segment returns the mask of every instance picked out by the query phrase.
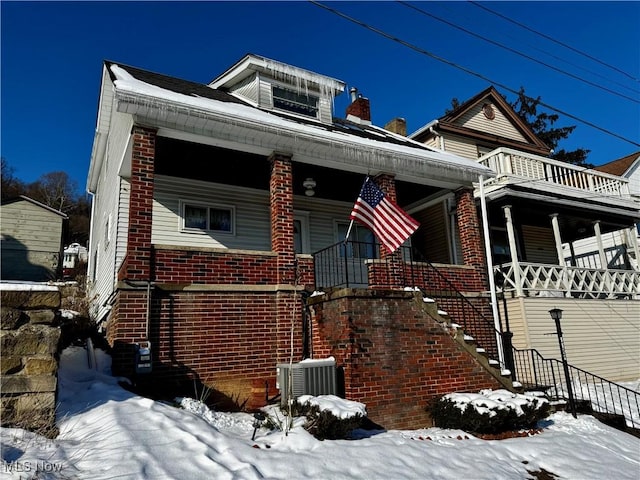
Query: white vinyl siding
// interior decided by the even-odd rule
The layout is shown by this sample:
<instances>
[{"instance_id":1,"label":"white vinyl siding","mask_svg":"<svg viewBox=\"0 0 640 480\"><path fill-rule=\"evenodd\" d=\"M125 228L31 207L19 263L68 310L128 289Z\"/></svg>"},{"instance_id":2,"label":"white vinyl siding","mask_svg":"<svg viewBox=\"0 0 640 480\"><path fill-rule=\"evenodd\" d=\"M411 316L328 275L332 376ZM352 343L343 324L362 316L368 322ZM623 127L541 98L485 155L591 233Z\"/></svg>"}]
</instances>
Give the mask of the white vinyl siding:
<instances>
[{"instance_id":1,"label":"white vinyl siding","mask_svg":"<svg viewBox=\"0 0 640 480\"><path fill-rule=\"evenodd\" d=\"M155 179L153 217L152 243L156 244L210 248L223 248L266 251L271 250L270 235L270 217L269 194L265 191L158 175ZM353 204L346 202L335 202L319 199L295 196L294 209L308 213L308 221L310 252L312 253L337 242L334 230L334 222L338 220L347 222ZM216 235L215 231L204 234L192 234L181 231L180 201L201 204L218 204L233 205L235 209L235 235L224 234Z\"/></svg>"},{"instance_id":2,"label":"white vinyl siding","mask_svg":"<svg viewBox=\"0 0 640 480\"><path fill-rule=\"evenodd\" d=\"M632 302L616 300L560 298L537 298L530 297L519 299L508 299L508 308L510 326L514 333L514 345L520 348L535 348L546 358L561 359L555 325L548 312L551 308L559 308L563 310L561 324L568 363L589 372L613 381L637 380L640 376L640 302ZM523 324L529 330L526 337L523 332ZM518 318L525 318L522 323Z\"/></svg>"},{"instance_id":3,"label":"white vinyl siding","mask_svg":"<svg viewBox=\"0 0 640 480\"><path fill-rule=\"evenodd\" d=\"M103 299L109 298L115 287L117 272L125 256L127 244L128 215L130 188L129 183L120 176L123 164L129 162L131 132L133 121L130 115L116 112L115 108L111 110L110 129L103 163L93 200L91 226L91 242L89 246L90 265L88 274L93 280L88 287L88 296ZM90 313L99 321L109 312L103 301L94 302L94 310ZM107 236L105 219L111 217L111 241L105 244L104 240ZM101 251L97 252L98 247Z\"/></svg>"},{"instance_id":4,"label":"white vinyl siding","mask_svg":"<svg viewBox=\"0 0 640 480\"><path fill-rule=\"evenodd\" d=\"M256 74L254 73L231 88L230 92L240 96L249 100L256 103L259 103L258 88L258 80Z\"/></svg>"},{"instance_id":5,"label":"white vinyl siding","mask_svg":"<svg viewBox=\"0 0 640 480\"><path fill-rule=\"evenodd\" d=\"M445 136L445 150L449 153L455 154L466 158L476 160L478 157L478 153L477 146L474 140L468 139L463 137L452 135Z\"/></svg>"},{"instance_id":6,"label":"white vinyl siding","mask_svg":"<svg viewBox=\"0 0 640 480\"><path fill-rule=\"evenodd\" d=\"M455 123L467 128L518 141L527 142L527 139L517 130L506 116L494 105L492 105L495 116L494 120L489 120L484 114L482 110L484 102L479 103L459 118Z\"/></svg>"},{"instance_id":7,"label":"white vinyl siding","mask_svg":"<svg viewBox=\"0 0 640 480\"><path fill-rule=\"evenodd\" d=\"M270 238L270 212L268 192L252 189L181 178L155 175L153 215L152 243L156 244L211 248L223 248L267 251L271 249ZM182 228L181 204L210 205L225 205L235 207L235 235L211 231L205 232L189 232Z\"/></svg>"}]
</instances>

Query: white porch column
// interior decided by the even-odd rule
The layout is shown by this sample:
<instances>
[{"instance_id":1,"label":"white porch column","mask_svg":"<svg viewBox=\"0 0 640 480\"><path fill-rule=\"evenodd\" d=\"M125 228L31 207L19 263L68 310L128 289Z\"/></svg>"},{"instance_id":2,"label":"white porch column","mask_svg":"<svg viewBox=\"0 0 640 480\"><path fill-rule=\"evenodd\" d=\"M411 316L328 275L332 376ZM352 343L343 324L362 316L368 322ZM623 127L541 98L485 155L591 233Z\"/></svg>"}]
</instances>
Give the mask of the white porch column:
<instances>
[{"instance_id":1,"label":"white porch column","mask_svg":"<svg viewBox=\"0 0 640 480\"><path fill-rule=\"evenodd\" d=\"M607 269L608 263L605 254L603 245L602 240L600 225L600 221L598 220L593 222L593 226L597 244L599 254L600 262L600 269Z\"/></svg>"},{"instance_id":2,"label":"white porch column","mask_svg":"<svg viewBox=\"0 0 640 480\"><path fill-rule=\"evenodd\" d=\"M640 268L640 249L638 243L637 228L634 224L627 232L628 238L628 244L634 252L636 264L635 268Z\"/></svg>"},{"instance_id":3,"label":"white porch column","mask_svg":"<svg viewBox=\"0 0 640 480\"><path fill-rule=\"evenodd\" d=\"M564 259L564 254L562 246L562 241L560 231L558 218L558 214L556 213L550 215L554 237L556 250L557 253L558 265L563 267L567 264Z\"/></svg>"},{"instance_id":4,"label":"white porch column","mask_svg":"<svg viewBox=\"0 0 640 480\"><path fill-rule=\"evenodd\" d=\"M511 205L504 205L503 209L506 223L512 267L514 281L516 285L516 294L519 296L523 296L523 292L521 280L520 267L518 260L517 247L511 212Z\"/></svg>"},{"instance_id":5,"label":"white porch column","mask_svg":"<svg viewBox=\"0 0 640 480\"><path fill-rule=\"evenodd\" d=\"M492 313L494 322L494 327L496 331L502 333L498 308L494 271L493 265L492 252L489 229L487 208L484 187L484 179L482 175L479 178L479 183L481 206L481 211L487 269L490 289ZM496 333L496 342L500 364L502 368L505 368L505 360L501 334Z\"/></svg>"}]
</instances>

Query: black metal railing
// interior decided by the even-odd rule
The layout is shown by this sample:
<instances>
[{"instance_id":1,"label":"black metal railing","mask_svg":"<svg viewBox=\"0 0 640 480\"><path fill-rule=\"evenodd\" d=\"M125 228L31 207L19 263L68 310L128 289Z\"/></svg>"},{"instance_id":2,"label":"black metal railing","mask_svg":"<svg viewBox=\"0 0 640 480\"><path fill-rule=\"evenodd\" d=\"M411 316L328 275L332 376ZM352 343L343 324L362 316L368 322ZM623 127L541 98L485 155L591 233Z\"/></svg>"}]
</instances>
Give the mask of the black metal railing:
<instances>
[{"instance_id":1,"label":"black metal railing","mask_svg":"<svg viewBox=\"0 0 640 480\"><path fill-rule=\"evenodd\" d=\"M566 382L570 382L575 400L588 402L594 412L624 416L627 426L640 429L640 393L569 364L569 379L566 378L563 364L560 360L544 358L536 349L521 350L514 347L515 372L518 379L526 390L537 390L544 391L551 400L570 400Z\"/></svg>"},{"instance_id":2,"label":"black metal railing","mask_svg":"<svg viewBox=\"0 0 640 480\"><path fill-rule=\"evenodd\" d=\"M502 333L495 328L493 320L482 309L490 310L489 298L479 297L469 300L442 271L429 262L423 259L410 247L402 246L392 255L383 255L379 244L367 242L348 241L338 243L314 253L315 284L317 289L337 287L357 288L376 287L417 287L428 297L436 301L439 309L446 312L453 322L474 338L477 344L483 348L490 358L498 360L498 337L502 343Z\"/></svg>"}]
</instances>

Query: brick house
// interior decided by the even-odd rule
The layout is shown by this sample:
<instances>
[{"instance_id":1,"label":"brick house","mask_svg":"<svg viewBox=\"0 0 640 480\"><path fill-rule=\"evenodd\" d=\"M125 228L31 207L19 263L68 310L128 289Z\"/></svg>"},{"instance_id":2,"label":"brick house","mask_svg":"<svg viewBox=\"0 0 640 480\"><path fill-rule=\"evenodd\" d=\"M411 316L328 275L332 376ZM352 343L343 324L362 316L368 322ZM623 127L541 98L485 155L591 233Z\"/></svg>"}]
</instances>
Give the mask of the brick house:
<instances>
[{"instance_id":1,"label":"brick house","mask_svg":"<svg viewBox=\"0 0 640 480\"><path fill-rule=\"evenodd\" d=\"M333 356L344 373L346 396L372 405L373 417L390 425L409 425L415 418L422 422L426 398L438 393L498 386L496 379L437 323L437 308L426 306L420 295L403 288L414 285L433 290L440 284L475 293L486 291L485 259L473 192L473 182L494 175L490 169L473 161L440 151L407 138L403 120L395 119L384 129L371 124L369 101L354 90L344 119L333 117L333 98L345 91L345 82L250 53L208 84L191 82L108 61L103 66L97 124L87 185L93 201L88 277L92 316L100 323L113 350L114 373L135 376L137 349L150 345L153 369L144 377L178 382L196 379L214 388L217 396L246 408L256 408L275 395L275 364L315 356ZM409 242L392 255L386 253L366 229L354 224L348 243L344 242L352 206L368 173L390 197L422 224ZM310 292L322 289L327 295L308 298ZM415 268L418 259L433 270ZM398 411L398 398L407 404ZM404 387L395 385L404 376Z\"/></svg>"}]
</instances>

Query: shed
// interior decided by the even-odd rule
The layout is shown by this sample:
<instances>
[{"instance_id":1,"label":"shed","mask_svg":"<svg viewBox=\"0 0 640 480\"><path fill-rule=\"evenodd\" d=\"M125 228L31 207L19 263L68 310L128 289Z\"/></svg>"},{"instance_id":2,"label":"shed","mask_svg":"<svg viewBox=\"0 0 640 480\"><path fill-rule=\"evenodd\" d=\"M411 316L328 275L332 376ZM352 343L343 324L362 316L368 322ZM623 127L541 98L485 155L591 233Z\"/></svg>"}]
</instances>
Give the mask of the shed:
<instances>
[{"instance_id":1,"label":"shed","mask_svg":"<svg viewBox=\"0 0 640 480\"><path fill-rule=\"evenodd\" d=\"M67 215L28 197L21 196L3 201L0 210L1 240L1 280L12 280L45 281L61 277L62 269L63 234L67 225Z\"/></svg>"}]
</instances>

